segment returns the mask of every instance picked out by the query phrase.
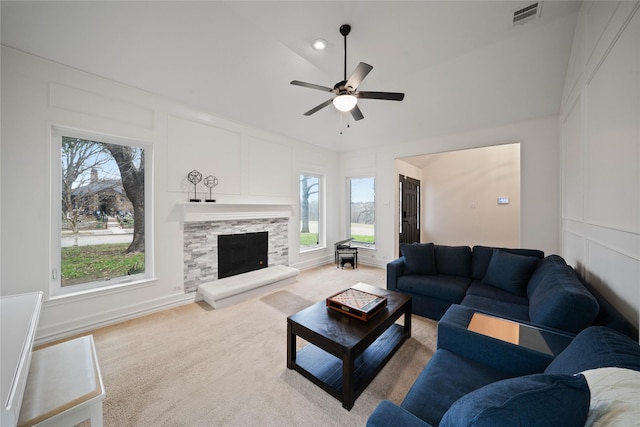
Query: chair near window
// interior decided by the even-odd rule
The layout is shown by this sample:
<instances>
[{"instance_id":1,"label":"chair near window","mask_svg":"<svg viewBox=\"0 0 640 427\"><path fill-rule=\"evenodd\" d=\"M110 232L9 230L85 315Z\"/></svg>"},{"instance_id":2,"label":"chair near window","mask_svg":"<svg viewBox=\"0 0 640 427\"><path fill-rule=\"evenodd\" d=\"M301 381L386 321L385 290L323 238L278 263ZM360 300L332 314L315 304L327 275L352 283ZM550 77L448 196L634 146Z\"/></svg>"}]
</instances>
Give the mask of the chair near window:
<instances>
[{"instance_id":1,"label":"chair near window","mask_svg":"<svg viewBox=\"0 0 640 427\"><path fill-rule=\"evenodd\" d=\"M334 261L338 269L339 268L344 268L344 264L350 264L353 269L357 268L357 263L358 247L351 247L350 243L354 238L350 238L345 240L338 242L334 244Z\"/></svg>"}]
</instances>

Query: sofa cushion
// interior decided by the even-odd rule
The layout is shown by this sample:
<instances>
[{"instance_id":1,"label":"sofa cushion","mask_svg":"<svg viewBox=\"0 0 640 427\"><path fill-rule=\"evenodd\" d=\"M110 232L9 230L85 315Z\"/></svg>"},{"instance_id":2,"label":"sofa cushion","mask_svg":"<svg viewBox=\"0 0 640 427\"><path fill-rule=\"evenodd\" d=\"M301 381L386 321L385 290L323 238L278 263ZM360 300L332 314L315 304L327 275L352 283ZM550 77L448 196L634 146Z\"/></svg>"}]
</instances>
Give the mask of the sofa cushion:
<instances>
[{"instance_id":1,"label":"sofa cushion","mask_svg":"<svg viewBox=\"0 0 640 427\"><path fill-rule=\"evenodd\" d=\"M483 283L488 284L503 289L516 295L527 296L526 287L530 277L539 262L539 258L513 254L495 248L485 276L482 280Z\"/></svg>"},{"instance_id":2,"label":"sofa cushion","mask_svg":"<svg viewBox=\"0 0 640 427\"><path fill-rule=\"evenodd\" d=\"M453 403L466 394L494 382L510 377L500 370L491 368L483 364L460 356L445 349L438 349L434 355L413 384L400 406L433 426L438 425L443 415Z\"/></svg>"},{"instance_id":3,"label":"sofa cushion","mask_svg":"<svg viewBox=\"0 0 640 427\"><path fill-rule=\"evenodd\" d=\"M472 248L472 278L478 280L482 280L486 274L493 253L494 247L490 247L477 245ZM496 248L506 252L519 255L538 257L537 258L541 259L544 257L544 252L536 249L510 248Z\"/></svg>"},{"instance_id":4,"label":"sofa cushion","mask_svg":"<svg viewBox=\"0 0 640 427\"><path fill-rule=\"evenodd\" d=\"M397 280L397 288L407 292L435 298L446 301L458 303L465 297L466 291L470 283L470 279L456 276L448 276L437 274L439 275L406 275L400 276Z\"/></svg>"},{"instance_id":5,"label":"sofa cushion","mask_svg":"<svg viewBox=\"0 0 640 427\"><path fill-rule=\"evenodd\" d=\"M488 427L505 426L570 426L583 427L586 420L589 408L590 392L584 375L556 375L534 374L495 382L466 395L455 402L443 416L440 427L484 426Z\"/></svg>"},{"instance_id":6,"label":"sofa cushion","mask_svg":"<svg viewBox=\"0 0 640 427\"><path fill-rule=\"evenodd\" d=\"M458 276L470 278L471 276L471 267L472 259L471 248L467 246L452 246L436 245L435 248L436 268L439 274Z\"/></svg>"},{"instance_id":7,"label":"sofa cushion","mask_svg":"<svg viewBox=\"0 0 640 427\"><path fill-rule=\"evenodd\" d=\"M411 244L401 243L400 248L401 252L405 259L405 274L428 275L436 274L435 255L434 243L428 243L424 244L418 243Z\"/></svg>"},{"instance_id":8,"label":"sofa cushion","mask_svg":"<svg viewBox=\"0 0 640 427\"><path fill-rule=\"evenodd\" d=\"M367 420L366 427L386 427L396 425L406 427L430 427L432 426L410 412L404 409L392 402L387 400L382 400Z\"/></svg>"},{"instance_id":9,"label":"sofa cushion","mask_svg":"<svg viewBox=\"0 0 640 427\"><path fill-rule=\"evenodd\" d=\"M472 308L478 311L489 313L497 316L525 322L529 322L529 307L526 305L513 303L475 295L466 295L460 304L463 306Z\"/></svg>"},{"instance_id":10,"label":"sofa cushion","mask_svg":"<svg viewBox=\"0 0 640 427\"><path fill-rule=\"evenodd\" d=\"M625 335L606 327L598 326L592 326L579 333L565 350L560 353L549 365L545 370L545 373L556 374L575 374L586 370L607 367L625 368L640 371L640 345Z\"/></svg>"},{"instance_id":11,"label":"sofa cushion","mask_svg":"<svg viewBox=\"0 0 640 427\"><path fill-rule=\"evenodd\" d=\"M526 296L516 295L491 285L486 284L478 280L473 280L467 292L467 295L474 295L498 300L510 303L513 303L528 306L529 302L528 298Z\"/></svg>"},{"instance_id":12,"label":"sofa cushion","mask_svg":"<svg viewBox=\"0 0 640 427\"><path fill-rule=\"evenodd\" d=\"M557 255L549 255L541 260L536 268L532 274L527 285L527 294L529 299L537 287L544 279L548 273L552 270L554 266L566 266L565 260L561 257Z\"/></svg>"},{"instance_id":13,"label":"sofa cushion","mask_svg":"<svg viewBox=\"0 0 640 427\"><path fill-rule=\"evenodd\" d=\"M605 367L582 372L586 379L590 389L591 395L589 412L585 427L610 425L625 426L637 425L640 418L640 405L638 393L640 388L640 372L623 368Z\"/></svg>"},{"instance_id":14,"label":"sofa cushion","mask_svg":"<svg viewBox=\"0 0 640 427\"><path fill-rule=\"evenodd\" d=\"M529 301L529 315L531 322L566 331L577 333L591 324L599 312L599 306L597 300L582 284L574 271L568 266L561 266L557 265L552 267L549 272L531 295Z\"/></svg>"}]
</instances>

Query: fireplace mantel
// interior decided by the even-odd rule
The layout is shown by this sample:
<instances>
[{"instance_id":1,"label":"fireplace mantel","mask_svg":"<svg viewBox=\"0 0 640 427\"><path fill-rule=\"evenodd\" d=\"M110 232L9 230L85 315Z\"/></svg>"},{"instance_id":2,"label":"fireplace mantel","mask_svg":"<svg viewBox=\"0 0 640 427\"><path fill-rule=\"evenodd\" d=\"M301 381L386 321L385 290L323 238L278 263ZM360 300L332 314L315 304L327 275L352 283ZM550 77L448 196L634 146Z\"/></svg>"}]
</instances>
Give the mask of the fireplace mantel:
<instances>
[{"instance_id":1,"label":"fireplace mantel","mask_svg":"<svg viewBox=\"0 0 640 427\"><path fill-rule=\"evenodd\" d=\"M292 216L292 206L285 204L253 204L231 203L207 203L185 202L180 204L182 209L182 222L189 222L219 221L230 220L245 219L276 218L288 218Z\"/></svg>"}]
</instances>

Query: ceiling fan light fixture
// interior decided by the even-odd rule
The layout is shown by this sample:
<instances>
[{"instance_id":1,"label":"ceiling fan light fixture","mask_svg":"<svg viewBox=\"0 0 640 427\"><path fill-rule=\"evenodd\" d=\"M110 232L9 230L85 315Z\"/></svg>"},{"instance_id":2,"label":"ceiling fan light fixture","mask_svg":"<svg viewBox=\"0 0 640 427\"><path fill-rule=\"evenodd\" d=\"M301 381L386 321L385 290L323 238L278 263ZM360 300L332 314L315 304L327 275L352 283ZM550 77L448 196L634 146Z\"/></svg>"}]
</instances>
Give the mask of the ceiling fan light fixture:
<instances>
[{"instance_id":1,"label":"ceiling fan light fixture","mask_svg":"<svg viewBox=\"0 0 640 427\"><path fill-rule=\"evenodd\" d=\"M356 96L344 94L346 95L340 95L334 98L332 102L337 109L342 112L347 112L352 110L356 106L357 102Z\"/></svg>"}]
</instances>

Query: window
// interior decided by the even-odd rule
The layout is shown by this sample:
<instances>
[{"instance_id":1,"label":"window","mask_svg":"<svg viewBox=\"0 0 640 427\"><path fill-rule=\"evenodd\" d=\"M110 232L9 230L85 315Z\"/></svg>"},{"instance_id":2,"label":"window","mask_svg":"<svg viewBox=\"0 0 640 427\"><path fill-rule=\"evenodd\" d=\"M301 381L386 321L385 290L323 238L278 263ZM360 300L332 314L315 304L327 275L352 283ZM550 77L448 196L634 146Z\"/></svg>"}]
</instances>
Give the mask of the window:
<instances>
[{"instance_id":1,"label":"window","mask_svg":"<svg viewBox=\"0 0 640 427\"><path fill-rule=\"evenodd\" d=\"M320 246L322 225L321 220L321 208L320 204L322 187L321 184L322 181L321 176L310 174L300 174L300 250L303 251Z\"/></svg>"},{"instance_id":2,"label":"window","mask_svg":"<svg viewBox=\"0 0 640 427\"><path fill-rule=\"evenodd\" d=\"M350 212L349 237L353 238L354 242L375 245L375 178L371 177L365 177L363 178L349 178Z\"/></svg>"},{"instance_id":3,"label":"window","mask_svg":"<svg viewBox=\"0 0 640 427\"><path fill-rule=\"evenodd\" d=\"M150 173L148 148L132 142L105 136L84 134L69 130L53 129L53 195L53 207L52 294L64 294L132 282L151 277L151 264L147 249L148 245L147 239L150 213L144 208L149 201L148 177Z\"/></svg>"}]
</instances>

